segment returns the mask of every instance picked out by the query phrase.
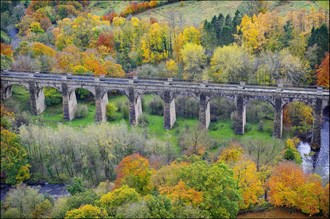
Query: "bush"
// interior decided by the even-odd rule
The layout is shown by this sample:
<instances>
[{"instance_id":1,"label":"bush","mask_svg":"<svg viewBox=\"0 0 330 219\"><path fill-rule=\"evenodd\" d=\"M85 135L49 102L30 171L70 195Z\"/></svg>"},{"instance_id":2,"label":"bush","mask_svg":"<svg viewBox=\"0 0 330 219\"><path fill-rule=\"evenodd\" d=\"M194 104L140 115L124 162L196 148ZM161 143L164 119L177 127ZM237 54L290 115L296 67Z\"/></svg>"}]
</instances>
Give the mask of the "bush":
<instances>
[{"instance_id":1,"label":"bush","mask_svg":"<svg viewBox=\"0 0 330 219\"><path fill-rule=\"evenodd\" d=\"M264 124L263 120L260 120L258 126L258 131L263 132L264 130Z\"/></svg>"},{"instance_id":2,"label":"bush","mask_svg":"<svg viewBox=\"0 0 330 219\"><path fill-rule=\"evenodd\" d=\"M109 120L114 120L115 118L115 114L118 109L113 103L108 103L106 107L106 115Z\"/></svg>"},{"instance_id":3,"label":"bush","mask_svg":"<svg viewBox=\"0 0 330 219\"><path fill-rule=\"evenodd\" d=\"M113 190L115 191L110 192L105 195L102 196L100 200L100 207L105 208L110 216L114 216L117 209L119 207L123 205L128 203L137 202L139 199L139 195L134 188L130 188L126 185L125 185L120 188Z\"/></svg>"},{"instance_id":4,"label":"bush","mask_svg":"<svg viewBox=\"0 0 330 219\"><path fill-rule=\"evenodd\" d=\"M83 182L81 178L75 177L73 180L73 184L69 186L68 187L68 191L69 191L71 195L73 195L79 192L84 192L86 189L83 184Z\"/></svg>"},{"instance_id":5,"label":"bush","mask_svg":"<svg viewBox=\"0 0 330 219\"><path fill-rule=\"evenodd\" d=\"M231 119L230 118L231 113L235 110L235 107L234 102L224 98L217 98L210 101L210 107L211 121L213 122L218 121Z\"/></svg>"},{"instance_id":6,"label":"bush","mask_svg":"<svg viewBox=\"0 0 330 219\"><path fill-rule=\"evenodd\" d=\"M78 88L75 90L77 99L81 100L85 100L91 98L92 98L93 95L90 93L91 92L87 90L82 88Z\"/></svg>"},{"instance_id":7,"label":"bush","mask_svg":"<svg viewBox=\"0 0 330 219\"><path fill-rule=\"evenodd\" d=\"M195 118L199 116L199 105L198 101L193 98L189 97L179 97L175 99L176 113L177 117L190 118Z\"/></svg>"},{"instance_id":8,"label":"bush","mask_svg":"<svg viewBox=\"0 0 330 219\"><path fill-rule=\"evenodd\" d=\"M45 197L41 194L40 194L38 189L36 189L29 187L24 184L19 184L21 185L17 185L15 189L11 189L8 193L4 202L4 206L7 206L8 210L10 211L6 213L11 217L12 217L16 216L18 212L20 216L19 218L32 218L32 212L36 210L36 206L44 201Z\"/></svg>"},{"instance_id":9,"label":"bush","mask_svg":"<svg viewBox=\"0 0 330 219\"><path fill-rule=\"evenodd\" d=\"M77 209L74 209L66 213L65 218L101 218L105 218L108 216L106 211L103 209L99 209L101 208L91 205L84 205Z\"/></svg>"},{"instance_id":10,"label":"bush","mask_svg":"<svg viewBox=\"0 0 330 219\"><path fill-rule=\"evenodd\" d=\"M245 126L244 130L245 128L245 132L248 132L252 130L252 127L250 123L246 123Z\"/></svg>"},{"instance_id":11,"label":"bush","mask_svg":"<svg viewBox=\"0 0 330 219\"><path fill-rule=\"evenodd\" d=\"M209 128L208 129L212 131L215 131L219 129L218 125L215 123L210 123Z\"/></svg>"},{"instance_id":12,"label":"bush","mask_svg":"<svg viewBox=\"0 0 330 219\"><path fill-rule=\"evenodd\" d=\"M83 205L90 204L94 204L95 201L99 198L97 194L93 191L92 190L88 190L84 192L79 192L73 195L68 198L66 204L69 210L73 209L78 208Z\"/></svg>"},{"instance_id":13,"label":"bush","mask_svg":"<svg viewBox=\"0 0 330 219\"><path fill-rule=\"evenodd\" d=\"M77 108L75 114L75 118L83 118L87 116L88 114L88 109L87 105L83 104L77 104Z\"/></svg>"},{"instance_id":14,"label":"bush","mask_svg":"<svg viewBox=\"0 0 330 219\"><path fill-rule=\"evenodd\" d=\"M153 115L157 115L162 116L163 114L163 110L164 108L162 99L158 96L154 96L152 100L149 104L148 107L149 113Z\"/></svg>"},{"instance_id":15,"label":"bush","mask_svg":"<svg viewBox=\"0 0 330 219\"><path fill-rule=\"evenodd\" d=\"M119 103L118 106L118 110L122 115L123 119L128 119L129 117L129 112L128 101L123 102L125 103Z\"/></svg>"},{"instance_id":16,"label":"bush","mask_svg":"<svg viewBox=\"0 0 330 219\"><path fill-rule=\"evenodd\" d=\"M61 103L62 101L62 97L61 93L56 90L55 88L47 87L45 89L44 87L45 102L47 106L56 105Z\"/></svg>"},{"instance_id":17,"label":"bush","mask_svg":"<svg viewBox=\"0 0 330 219\"><path fill-rule=\"evenodd\" d=\"M147 127L147 126L149 123L147 115L143 114L139 116L138 121L139 126L143 127Z\"/></svg>"},{"instance_id":18,"label":"bush","mask_svg":"<svg viewBox=\"0 0 330 219\"><path fill-rule=\"evenodd\" d=\"M32 214L33 216L33 218L49 218L50 216L50 212L52 208L52 203L47 199L44 200L44 201L36 205L35 209Z\"/></svg>"}]
</instances>

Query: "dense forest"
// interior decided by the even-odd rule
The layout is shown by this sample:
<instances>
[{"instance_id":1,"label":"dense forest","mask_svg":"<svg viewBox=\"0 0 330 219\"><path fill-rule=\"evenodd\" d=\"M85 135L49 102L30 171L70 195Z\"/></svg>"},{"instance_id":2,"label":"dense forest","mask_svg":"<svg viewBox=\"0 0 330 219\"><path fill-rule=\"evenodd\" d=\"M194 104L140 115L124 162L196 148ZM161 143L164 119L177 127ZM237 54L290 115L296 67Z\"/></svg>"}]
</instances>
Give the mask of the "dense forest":
<instances>
[{"instance_id":1,"label":"dense forest","mask_svg":"<svg viewBox=\"0 0 330 219\"><path fill-rule=\"evenodd\" d=\"M179 96L175 101L178 120L172 130L162 130L163 103L160 97L153 95L145 95L142 100L144 112L135 127L128 126L129 111L125 97L119 93L111 93L107 107L107 122L94 124L95 105L92 94L83 89L77 89L78 108L73 122L63 122L61 94L54 88L44 88L47 109L44 115L33 116L28 108L28 92L20 86L14 86L12 98L1 103L1 185L12 186L1 203L1 218L233 218L248 212L264 211L276 207L319 217L329 215L329 179L325 180L315 173L305 173L302 168L303 158L296 147L308 136L313 128L313 108L301 102L293 102L284 107L283 118L285 135L282 140L273 138L273 108L268 102L252 101L246 107L246 136L234 136L232 119L235 105L226 98L217 98L211 102L211 124L208 131L200 128L197 123L199 105L193 98ZM186 20L184 12L170 9L162 16L166 18L166 22L151 14L157 10L165 11L169 7L184 8L198 2L169 0L165 1L113 1L25 0L21 1L1 1L1 70L32 71L116 77L174 78L197 81L206 80L221 83L238 83L244 80L247 84L270 85L284 84L290 86L319 86L329 90L329 7L318 1L305 1L314 6L295 8L290 0L236 2L236 7L213 14L211 18L204 18L197 25ZM55 198L27 185L44 183L65 184L70 195ZM291 11L277 11L281 7L291 7ZM220 1L209 4L226 4Z\"/></svg>"}]
</instances>

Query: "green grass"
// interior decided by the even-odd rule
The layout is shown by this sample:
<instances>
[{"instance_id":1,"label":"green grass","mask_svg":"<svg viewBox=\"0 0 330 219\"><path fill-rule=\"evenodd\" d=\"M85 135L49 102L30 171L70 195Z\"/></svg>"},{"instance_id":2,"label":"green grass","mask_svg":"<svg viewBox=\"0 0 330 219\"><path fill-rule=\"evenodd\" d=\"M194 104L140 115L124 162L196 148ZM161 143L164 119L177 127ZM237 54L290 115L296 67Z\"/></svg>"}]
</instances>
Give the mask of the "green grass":
<instances>
[{"instance_id":1,"label":"green grass","mask_svg":"<svg viewBox=\"0 0 330 219\"><path fill-rule=\"evenodd\" d=\"M270 3L270 10L276 10L278 11L280 15L284 16L291 11L302 9L304 9L309 10L313 8L318 9L319 7L323 9L326 9L324 4L319 1L314 3L313 1L290 1L282 4L278 4L275 2ZM328 9L326 10L329 10L329 6Z\"/></svg>"},{"instance_id":2,"label":"green grass","mask_svg":"<svg viewBox=\"0 0 330 219\"><path fill-rule=\"evenodd\" d=\"M78 102L88 105L88 115L84 118L67 121L63 120L63 113L62 104L55 105L47 107L45 111L40 115L31 115L29 108L29 94L22 86L13 86L13 96L8 100L4 101L4 105L18 113L24 111L26 112L28 117L33 121L39 121L39 123L55 128L60 123L77 128L84 127L94 122L95 113L96 111L94 102ZM142 100L144 104L144 108L143 110L147 117L148 121L147 127L145 127L150 137L154 137L165 142L170 142L174 149L179 153L179 140L181 135L186 127L195 128L197 127L199 123L198 118L192 119L187 119L178 117L172 129L170 131L163 128L164 123L163 116L152 115L145 109L153 98L153 95L143 95ZM273 127L273 120L264 120L264 131L262 132L258 131L258 124L248 124L249 127L246 131L244 135L235 135L233 129L231 128L232 124L231 120L212 123L208 133L211 138L219 145L225 145L231 140L235 139L241 142L244 142L252 140L260 140L270 142L274 140L271 135ZM118 105L118 104L127 102L127 97L124 95L109 95L109 102ZM116 112L115 119L112 121L108 121L110 125L122 122L123 120L129 125L128 119L123 119L123 115L119 112ZM214 148L210 153L215 153L218 148Z\"/></svg>"},{"instance_id":3,"label":"green grass","mask_svg":"<svg viewBox=\"0 0 330 219\"><path fill-rule=\"evenodd\" d=\"M125 7L130 3L127 1L90 1L90 3L89 8L91 13L98 16L102 16L106 14L111 11L115 11L118 14L125 9Z\"/></svg>"}]
</instances>

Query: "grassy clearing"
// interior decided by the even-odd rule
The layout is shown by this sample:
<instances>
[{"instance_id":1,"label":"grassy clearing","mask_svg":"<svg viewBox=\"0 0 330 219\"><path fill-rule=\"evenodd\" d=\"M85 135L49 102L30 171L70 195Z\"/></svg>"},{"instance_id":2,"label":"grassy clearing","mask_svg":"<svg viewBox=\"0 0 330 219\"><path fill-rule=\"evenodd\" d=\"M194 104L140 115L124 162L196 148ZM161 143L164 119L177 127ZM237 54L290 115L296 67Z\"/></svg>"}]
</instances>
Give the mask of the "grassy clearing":
<instances>
[{"instance_id":1,"label":"grassy clearing","mask_svg":"<svg viewBox=\"0 0 330 219\"><path fill-rule=\"evenodd\" d=\"M95 15L100 16L102 16L106 14L111 11L115 11L118 15L121 11L123 11L125 7L129 4L129 1L91 1L89 7L90 12Z\"/></svg>"},{"instance_id":2,"label":"grassy clearing","mask_svg":"<svg viewBox=\"0 0 330 219\"><path fill-rule=\"evenodd\" d=\"M323 10L326 9L324 4L320 1L316 2L310 1L290 1L285 3L279 4L276 2L271 2L269 6L270 6L270 10L276 10L278 11L280 15L284 16L290 12L291 11L302 9L304 9L309 10L313 8L316 9L322 8ZM329 5L328 8L327 10L329 10Z\"/></svg>"},{"instance_id":3,"label":"grassy clearing","mask_svg":"<svg viewBox=\"0 0 330 219\"><path fill-rule=\"evenodd\" d=\"M203 22L206 18L209 22L215 14L217 16L221 13L224 15L230 14L233 18L236 10L243 6L242 5L243 1L185 1L162 6L141 13L136 15L134 15L141 19L148 20L152 17L157 19L160 22L169 22L173 20L169 16L173 11L182 16L183 20L183 24L199 26L201 22ZM281 4L277 1L268 1L269 10L277 10L283 17L289 12L295 10L301 9L305 9L309 10L312 8L318 9L321 8L324 10L329 10L329 1L290 1L282 3ZM177 14L176 19L176 27L181 23L178 15Z\"/></svg>"},{"instance_id":4,"label":"grassy clearing","mask_svg":"<svg viewBox=\"0 0 330 219\"><path fill-rule=\"evenodd\" d=\"M94 123L94 119L96 111L94 102L81 102L88 106L88 114L85 118L77 119L70 121L64 121L63 114L62 104L55 105L47 107L45 111L40 115L31 115L29 108L29 94L22 86L13 86L13 96L3 103L8 107L18 113L25 111L28 117L33 121L39 121L39 123L55 128L60 123L73 127L79 128L87 126L89 124ZM192 119L177 118L175 125L172 130L165 130L163 127L163 116L153 115L149 114L146 108L153 98L153 95L143 95L142 100L144 107L143 111L146 115L148 120L148 124L145 128L150 137L154 137L162 141L169 142L177 152L180 152L179 145L179 141L181 134L187 127L192 128L196 128L198 125L198 118ZM227 144L231 140L235 139L241 142L246 142L252 140L260 140L266 142L272 142L273 121L269 120L264 120L264 131L258 131L258 124L248 124L245 135L235 135L232 128L232 123L229 119L228 121L220 121L215 123L211 123L209 131L209 135L217 144L220 147ZM109 95L109 102L117 105L121 103L122 104L128 101L126 95ZM112 121L107 121L111 124L119 123L124 120L128 125L129 123L128 119L124 119L122 113L116 111L115 119ZM213 154L218 150L218 146L209 151Z\"/></svg>"},{"instance_id":5,"label":"grassy clearing","mask_svg":"<svg viewBox=\"0 0 330 219\"><path fill-rule=\"evenodd\" d=\"M136 15L138 18L149 21L150 17L156 18L160 22L167 22L171 21L168 15L172 12L176 12L182 15L185 24L195 25L197 26L206 19L211 20L214 15L219 15L220 12L226 15L229 14L233 16L239 5L240 5L241 1L184 1L158 7ZM178 26L178 15L176 21Z\"/></svg>"}]
</instances>

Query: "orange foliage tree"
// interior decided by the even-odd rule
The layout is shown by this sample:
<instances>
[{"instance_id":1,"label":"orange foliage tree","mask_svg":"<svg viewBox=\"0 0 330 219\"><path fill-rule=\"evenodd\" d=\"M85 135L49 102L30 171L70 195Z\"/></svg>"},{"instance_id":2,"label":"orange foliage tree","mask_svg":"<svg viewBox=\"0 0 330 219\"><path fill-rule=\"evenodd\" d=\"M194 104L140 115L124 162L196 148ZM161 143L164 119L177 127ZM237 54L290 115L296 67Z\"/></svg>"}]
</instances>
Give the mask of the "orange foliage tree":
<instances>
[{"instance_id":1,"label":"orange foliage tree","mask_svg":"<svg viewBox=\"0 0 330 219\"><path fill-rule=\"evenodd\" d=\"M151 181L152 169L150 168L148 160L138 154L133 154L124 158L119 164L116 169L117 178L116 179L115 184L115 188L119 188L121 186L126 184L130 187L136 189L139 193L143 194L147 194L151 189Z\"/></svg>"},{"instance_id":2,"label":"orange foliage tree","mask_svg":"<svg viewBox=\"0 0 330 219\"><path fill-rule=\"evenodd\" d=\"M1 55L7 56L8 57L12 57L13 55L13 51L11 45L6 45L8 44L1 43L0 49L1 51Z\"/></svg>"},{"instance_id":3,"label":"orange foliage tree","mask_svg":"<svg viewBox=\"0 0 330 219\"><path fill-rule=\"evenodd\" d=\"M316 214L322 211L322 203L321 199L324 195L324 191L321 182L321 178L315 174L309 175L304 174L302 168L296 164L292 162L282 162L274 169L272 174L268 181L269 193L269 199L270 203L276 206L280 206L291 207L299 209L303 212L312 215Z\"/></svg>"},{"instance_id":4,"label":"orange foliage tree","mask_svg":"<svg viewBox=\"0 0 330 219\"><path fill-rule=\"evenodd\" d=\"M185 183L181 180L180 180L178 184L174 187L170 186L161 187L159 188L160 194L165 195L174 202L180 204L190 205L197 206L203 201L203 193L199 192L192 188L187 188Z\"/></svg>"},{"instance_id":5,"label":"orange foliage tree","mask_svg":"<svg viewBox=\"0 0 330 219\"><path fill-rule=\"evenodd\" d=\"M329 88L329 53L327 53L325 58L323 60L321 64L317 70L317 84Z\"/></svg>"}]
</instances>

